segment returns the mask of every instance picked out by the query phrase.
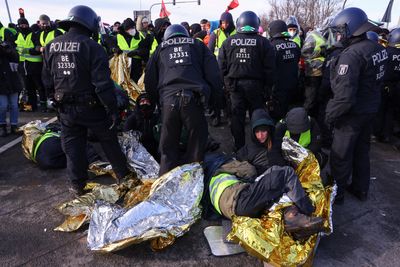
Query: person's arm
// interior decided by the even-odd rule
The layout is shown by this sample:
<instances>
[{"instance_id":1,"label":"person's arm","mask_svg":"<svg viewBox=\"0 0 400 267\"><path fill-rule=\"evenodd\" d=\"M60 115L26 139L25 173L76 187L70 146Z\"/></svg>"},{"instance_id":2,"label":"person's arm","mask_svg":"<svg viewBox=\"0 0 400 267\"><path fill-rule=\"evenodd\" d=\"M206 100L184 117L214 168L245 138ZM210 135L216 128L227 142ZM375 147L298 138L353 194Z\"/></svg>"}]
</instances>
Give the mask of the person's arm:
<instances>
[{"instance_id":1,"label":"person's arm","mask_svg":"<svg viewBox=\"0 0 400 267\"><path fill-rule=\"evenodd\" d=\"M208 47L212 54L214 54L214 52L216 44L216 36L214 32L213 31L210 35L207 47Z\"/></svg>"},{"instance_id":2,"label":"person's arm","mask_svg":"<svg viewBox=\"0 0 400 267\"><path fill-rule=\"evenodd\" d=\"M325 119L328 124L331 124L341 116L342 116L349 112L352 107L356 102L356 94L359 86L358 81L360 73L360 66L363 65L355 56L350 53L346 53L341 55L331 67L331 78L330 76L331 84L331 88L334 95L332 99L328 102L326 110L326 115Z\"/></svg>"},{"instance_id":3,"label":"person's arm","mask_svg":"<svg viewBox=\"0 0 400 267\"><path fill-rule=\"evenodd\" d=\"M320 128L317 122L312 118L310 123L311 127L310 132L311 130L311 142L307 148L315 155L317 155L321 150L321 133Z\"/></svg>"},{"instance_id":4,"label":"person's arm","mask_svg":"<svg viewBox=\"0 0 400 267\"><path fill-rule=\"evenodd\" d=\"M264 87L266 91L270 91L273 86L275 82L276 77L275 72L276 67L275 60L275 53L274 49L271 44L266 38L265 40L263 64L264 68L263 70L264 74ZM268 92L265 93L268 94Z\"/></svg>"},{"instance_id":5,"label":"person's arm","mask_svg":"<svg viewBox=\"0 0 400 267\"><path fill-rule=\"evenodd\" d=\"M159 96L158 87L159 78L158 69L158 59L160 52L160 46L159 46L154 53L150 58L146 66L145 73L144 83L145 85L146 91L149 95L151 100L154 103L158 103Z\"/></svg>"}]
</instances>

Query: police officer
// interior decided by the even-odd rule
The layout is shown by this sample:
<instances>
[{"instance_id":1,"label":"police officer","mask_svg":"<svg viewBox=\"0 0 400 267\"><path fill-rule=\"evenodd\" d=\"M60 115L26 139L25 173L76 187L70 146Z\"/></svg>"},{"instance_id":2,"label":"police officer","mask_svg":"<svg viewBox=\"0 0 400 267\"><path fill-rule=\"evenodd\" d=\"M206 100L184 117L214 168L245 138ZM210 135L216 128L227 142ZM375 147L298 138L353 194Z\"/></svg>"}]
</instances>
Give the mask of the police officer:
<instances>
[{"instance_id":1,"label":"police officer","mask_svg":"<svg viewBox=\"0 0 400 267\"><path fill-rule=\"evenodd\" d=\"M388 62L385 71L384 81L384 85L381 91L382 99L381 104L378 115L378 127L375 131L375 135L377 136L378 140L384 142L388 142L391 140L393 129L395 109L399 102L400 98L399 86L400 78L400 28L396 28L390 32L388 40L388 47L386 48L388 53Z\"/></svg>"},{"instance_id":2,"label":"police officer","mask_svg":"<svg viewBox=\"0 0 400 267\"><path fill-rule=\"evenodd\" d=\"M265 38L257 34L260 22L256 14L251 11L246 11L241 14L237 21L237 30L238 34L231 36L224 42L219 52L218 61L221 71L225 81L225 85L230 92L231 103L232 107L231 131L234 139L236 151L245 145L245 124L246 110L252 111L263 107L266 93L266 88L271 88L273 83L273 74L275 66L275 60L274 51L269 41Z\"/></svg>"},{"instance_id":3,"label":"police officer","mask_svg":"<svg viewBox=\"0 0 400 267\"><path fill-rule=\"evenodd\" d=\"M216 59L209 50L201 41L191 38L183 26L176 24L168 27L164 35L164 40L157 48L147 65L145 79L146 90L153 100L160 103L162 125L159 149L161 155L160 166L160 176L181 164L202 161L204 156L207 141L208 131L203 106L207 104L209 98L213 102L222 96L222 82ZM184 157L180 158L179 151L179 142L183 126L188 130L188 145Z\"/></svg>"},{"instance_id":4,"label":"police officer","mask_svg":"<svg viewBox=\"0 0 400 267\"><path fill-rule=\"evenodd\" d=\"M358 8L346 8L333 19L332 26L340 36L340 40L344 47L343 51L331 65L331 82L333 97L328 103L326 110L326 120L328 124L333 124L334 128L333 142L331 152L331 173L338 186L338 190L336 198L337 203L343 203L345 188L363 202L367 199L370 177L370 170L369 153L370 145L371 123L378 109L380 101L380 88L385 72L385 64L388 58L386 50L379 44L367 39L366 34L374 25L369 22L366 13ZM347 188L347 182L352 174L352 184Z\"/></svg>"},{"instance_id":5,"label":"police officer","mask_svg":"<svg viewBox=\"0 0 400 267\"><path fill-rule=\"evenodd\" d=\"M275 20L270 23L268 27L270 37L270 41L275 51L276 61L276 81L272 93L273 103L277 103L270 108L270 114L276 119L282 118L287 111L289 106L294 105L296 98L299 94L297 91L298 79L298 64L301 52L296 43L290 40L290 36L287 32L288 28L285 22L281 20Z\"/></svg>"},{"instance_id":6,"label":"police officer","mask_svg":"<svg viewBox=\"0 0 400 267\"><path fill-rule=\"evenodd\" d=\"M71 191L76 194L82 194L87 176L88 161L86 155L87 131L91 130L99 140L106 155L119 179L127 179L133 177L126 165L126 159L120 148L115 131L118 121L117 101L114 92L114 84L110 77L107 56L103 48L89 37L98 35L99 20L95 12L87 6L75 6L70 11L67 19L60 22L60 26L69 31L64 35L57 37L45 47L44 68L51 80L47 81L54 84L54 97L59 106L61 126L61 136L63 149L67 157L67 164L72 185Z\"/></svg>"}]
</instances>

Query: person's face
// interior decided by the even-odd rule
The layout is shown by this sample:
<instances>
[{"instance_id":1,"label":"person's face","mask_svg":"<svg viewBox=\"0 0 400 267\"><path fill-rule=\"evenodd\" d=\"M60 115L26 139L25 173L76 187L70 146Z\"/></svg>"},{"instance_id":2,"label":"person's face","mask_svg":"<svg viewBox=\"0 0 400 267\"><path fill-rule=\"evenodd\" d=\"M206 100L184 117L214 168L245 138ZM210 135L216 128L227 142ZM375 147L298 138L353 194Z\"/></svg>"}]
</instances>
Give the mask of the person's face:
<instances>
[{"instance_id":1,"label":"person's face","mask_svg":"<svg viewBox=\"0 0 400 267\"><path fill-rule=\"evenodd\" d=\"M145 29L147 29L149 24L149 22L145 21L146 22L142 22L142 27Z\"/></svg>"},{"instance_id":2,"label":"person's face","mask_svg":"<svg viewBox=\"0 0 400 267\"><path fill-rule=\"evenodd\" d=\"M113 27L113 31L115 32L119 32L119 29L118 29L120 25L121 24L114 24Z\"/></svg>"},{"instance_id":3,"label":"person's face","mask_svg":"<svg viewBox=\"0 0 400 267\"><path fill-rule=\"evenodd\" d=\"M256 129L255 131L255 135L258 141L263 144L264 143L265 143L268 137L268 131L265 129Z\"/></svg>"},{"instance_id":4,"label":"person's face","mask_svg":"<svg viewBox=\"0 0 400 267\"><path fill-rule=\"evenodd\" d=\"M295 36L296 32L297 34L297 28L291 27L293 28L288 28L288 32L292 37Z\"/></svg>"},{"instance_id":5,"label":"person's face","mask_svg":"<svg viewBox=\"0 0 400 267\"><path fill-rule=\"evenodd\" d=\"M221 21L221 28L225 30L226 29L228 28L229 24L227 21Z\"/></svg>"},{"instance_id":6,"label":"person's face","mask_svg":"<svg viewBox=\"0 0 400 267\"><path fill-rule=\"evenodd\" d=\"M205 24L200 24L201 26L201 30L203 31L207 31L207 23L203 23Z\"/></svg>"},{"instance_id":7,"label":"person's face","mask_svg":"<svg viewBox=\"0 0 400 267\"><path fill-rule=\"evenodd\" d=\"M42 30L46 30L50 29L50 21L42 20L40 20L39 23L39 25Z\"/></svg>"}]
</instances>

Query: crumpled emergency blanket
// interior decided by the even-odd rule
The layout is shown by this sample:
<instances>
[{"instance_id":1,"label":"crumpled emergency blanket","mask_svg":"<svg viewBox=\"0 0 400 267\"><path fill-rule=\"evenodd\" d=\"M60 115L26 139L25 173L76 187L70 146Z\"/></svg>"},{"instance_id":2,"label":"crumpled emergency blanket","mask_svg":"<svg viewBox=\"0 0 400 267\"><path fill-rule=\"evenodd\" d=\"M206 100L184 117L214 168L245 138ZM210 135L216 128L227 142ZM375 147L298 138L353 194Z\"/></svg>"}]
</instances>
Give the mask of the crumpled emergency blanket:
<instances>
[{"instance_id":1,"label":"crumpled emergency blanket","mask_svg":"<svg viewBox=\"0 0 400 267\"><path fill-rule=\"evenodd\" d=\"M45 133L47 124L43 123L39 120L35 120L28 123L23 126L19 127L21 128L19 129L23 131L22 142L22 147L24 155L27 159L32 160L33 160L33 155L36 145L39 140Z\"/></svg>"},{"instance_id":2,"label":"crumpled emergency blanket","mask_svg":"<svg viewBox=\"0 0 400 267\"><path fill-rule=\"evenodd\" d=\"M201 199L204 186L203 183L203 169L199 163L191 163L176 168L165 174L154 182L151 188L148 198L129 209L124 208L118 205L101 201L96 202L90 221L88 235L88 245L91 250L108 252L118 250L130 245L142 242L148 240L152 240L151 246L155 249L161 249L173 243L174 239L181 236L188 231L190 227L201 215L201 208L199 204Z\"/></svg>"},{"instance_id":3,"label":"crumpled emergency blanket","mask_svg":"<svg viewBox=\"0 0 400 267\"><path fill-rule=\"evenodd\" d=\"M316 234L303 241L297 241L284 231L283 216L283 208L292 204L287 196L283 196L279 203L275 205L265 214L260 218L238 217L232 217L233 224L231 233L228 235L228 239L238 243L245 248L248 253L274 266L298 266L304 264L304 266L311 265L316 247L319 241L320 235ZM332 203L336 193L336 185L323 187L320 175L320 169L315 156L290 138L284 137L282 148L285 158L295 166L295 171L299 178L303 187L309 196L316 209L313 215L325 218L324 226L326 230L324 234L329 234L333 231L332 218Z\"/></svg>"},{"instance_id":4,"label":"crumpled emergency blanket","mask_svg":"<svg viewBox=\"0 0 400 267\"><path fill-rule=\"evenodd\" d=\"M139 80L140 86L133 81L130 77L131 62L131 58L125 53L121 53L120 55L114 55L109 61L109 65L111 72L111 78L117 83L125 90L126 90L131 100L135 101L138 96L144 91L144 86L142 78Z\"/></svg>"}]
</instances>

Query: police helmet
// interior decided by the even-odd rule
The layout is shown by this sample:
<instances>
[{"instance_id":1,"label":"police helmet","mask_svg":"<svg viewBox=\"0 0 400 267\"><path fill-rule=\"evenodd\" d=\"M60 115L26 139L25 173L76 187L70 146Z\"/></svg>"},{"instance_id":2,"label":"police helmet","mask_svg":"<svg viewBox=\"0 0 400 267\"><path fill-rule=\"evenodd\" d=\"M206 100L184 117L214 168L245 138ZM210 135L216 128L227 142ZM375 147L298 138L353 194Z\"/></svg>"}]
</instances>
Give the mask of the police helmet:
<instances>
[{"instance_id":1,"label":"police helmet","mask_svg":"<svg viewBox=\"0 0 400 267\"><path fill-rule=\"evenodd\" d=\"M236 26L238 34L239 33L257 33L260 25L260 20L259 18L254 12L250 11L244 11L239 17L236 22Z\"/></svg>"},{"instance_id":2,"label":"police helmet","mask_svg":"<svg viewBox=\"0 0 400 267\"><path fill-rule=\"evenodd\" d=\"M388 41L388 45L392 47L400 48L400 28L395 28L397 29L393 29L389 34Z\"/></svg>"},{"instance_id":3,"label":"police helmet","mask_svg":"<svg viewBox=\"0 0 400 267\"><path fill-rule=\"evenodd\" d=\"M287 33L288 28L286 24L283 20L273 20L268 26L269 35L272 37L277 37L282 36L286 31Z\"/></svg>"},{"instance_id":4,"label":"police helmet","mask_svg":"<svg viewBox=\"0 0 400 267\"><path fill-rule=\"evenodd\" d=\"M68 18L64 20L59 22L59 26L64 29L67 30L71 27L72 24L78 24L86 28L92 32L92 33L96 33L99 31L99 27L100 17L98 17L96 13L90 8L86 6L82 5L79 5L74 7L69 11Z\"/></svg>"},{"instance_id":5,"label":"police helmet","mask_svg":"<svg viewBox=\"0 0 400 267\"><path fill-rule=\"evenodd\" d=\"M338 13L335 17L331 24L331 26L335 28L337 32L338 32L342 35L341 39L347 39L355 36L359 36L375 27L375 25L369 21L368 17L364 11L360 9L355 7L350 7L352 8L347 8Z\"/></svg>"},{"instance_id":6,"label":"police helmet","mask_svg":"<svg viewBox=\"0 0 400 267\"><path fill-rule=\"evenodd\" d=\"M164 40L167 40L173 37L179 36L188 37L189 37L189 34L185 27L179 24L175 24L168 26L164 34Z\"/></svg>"},{"instance_id":7,"label":"police helmet","mask_svg":"<svg viewBox=\"0 0 400 267\"><path fill-rule=\"evenodd\" d=\"M366 34L368 39L377 43L379 42L379 35L375 32L372 31L368 31Z\"/></svg>"}]
</instances>

